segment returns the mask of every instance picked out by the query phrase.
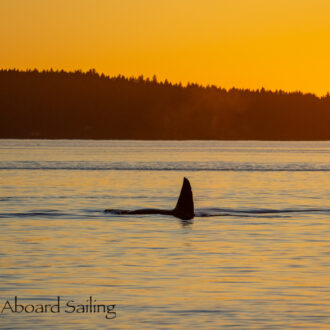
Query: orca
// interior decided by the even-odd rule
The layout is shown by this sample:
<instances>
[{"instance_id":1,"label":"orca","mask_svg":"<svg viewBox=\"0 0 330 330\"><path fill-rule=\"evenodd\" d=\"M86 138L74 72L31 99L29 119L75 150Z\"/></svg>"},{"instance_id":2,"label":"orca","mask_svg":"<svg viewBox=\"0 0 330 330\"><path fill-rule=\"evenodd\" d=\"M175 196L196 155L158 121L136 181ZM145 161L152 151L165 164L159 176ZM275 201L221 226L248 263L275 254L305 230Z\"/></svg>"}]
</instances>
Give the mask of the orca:
<instances>
[{"instance_id":1,"label":"orca","mask_svg":"<svg viewBox=\"0 0 330 330\"><path fill-rule=\"evenodd\" d=\"M191 187L190 183L188 179L184 177L183 183L179 197L176 205L174 209L169 210L157 209L151 209L145 208L147 209L128 210L108 209L104 210L104 212L110 213L130 215L143 215L154 214L169 215L173 216L182 220L189 220L193 219L195 215L194 211L194 207L193 196Z\"/></svg>"}]
</instances>

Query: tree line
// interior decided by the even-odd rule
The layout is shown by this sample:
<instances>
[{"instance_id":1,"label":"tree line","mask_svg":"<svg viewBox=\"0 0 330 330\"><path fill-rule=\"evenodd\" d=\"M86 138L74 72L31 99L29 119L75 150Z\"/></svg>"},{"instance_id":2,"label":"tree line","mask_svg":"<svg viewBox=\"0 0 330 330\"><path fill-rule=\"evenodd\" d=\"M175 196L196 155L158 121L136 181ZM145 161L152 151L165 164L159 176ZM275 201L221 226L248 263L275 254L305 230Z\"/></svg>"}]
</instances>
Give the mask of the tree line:
<instances>
[{"instance_id":1,"label":"tree line","mask_svg":"<svg viewBox=\"0 0 330 330\"><path fill-rule=\"evenodd\" d=\"M151 79L142 77L125 77L121 75L111 77L96 73L94 69L84 72L78 70L72 72L48 70L44 71L32 70L21 71L13 69L7 70L2 69L0 73L0 138L92 139L200 139L229 140L330 140L330 95L319 97L309 93L261 90L237 89L226 89L213 86L204 86L190 83L184 86L180 83L173 84L167 81L158 81L155 76Z\"/></svg>"}]
</instances>

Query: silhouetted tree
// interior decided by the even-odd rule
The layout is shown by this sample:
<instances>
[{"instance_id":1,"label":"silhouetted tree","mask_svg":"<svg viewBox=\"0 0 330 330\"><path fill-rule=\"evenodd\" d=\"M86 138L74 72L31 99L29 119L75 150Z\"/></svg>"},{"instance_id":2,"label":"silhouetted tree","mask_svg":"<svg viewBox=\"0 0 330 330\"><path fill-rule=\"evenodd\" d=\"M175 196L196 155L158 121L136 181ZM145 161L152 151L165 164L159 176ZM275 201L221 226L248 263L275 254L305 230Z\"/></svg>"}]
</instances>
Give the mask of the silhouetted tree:
<instances>
[{"instance_id":1,"label":"silhouetted tree","mask_svg":"<svg viewBox=\"0 0 330 330\"><path fill-rule=\"evenodd\" d=\"M0 138L80 138L103 139L252 139L275 140L330 140L330 94L320 97L299 92L287 93L281 90L273 92L263 89L255 91L233 88L228 90L214 86L203 87L195 83L190 83L184 88L181 83L172 84L166 80L160 84L154 74L151 80L142 76L128 78L121 75L110 77L103 74L99 75L94 68L84 73L79 70L72 72L45 70L40 72L35 69L23 71L13 70L0 70Z\"/></svg>"}]
</instances>

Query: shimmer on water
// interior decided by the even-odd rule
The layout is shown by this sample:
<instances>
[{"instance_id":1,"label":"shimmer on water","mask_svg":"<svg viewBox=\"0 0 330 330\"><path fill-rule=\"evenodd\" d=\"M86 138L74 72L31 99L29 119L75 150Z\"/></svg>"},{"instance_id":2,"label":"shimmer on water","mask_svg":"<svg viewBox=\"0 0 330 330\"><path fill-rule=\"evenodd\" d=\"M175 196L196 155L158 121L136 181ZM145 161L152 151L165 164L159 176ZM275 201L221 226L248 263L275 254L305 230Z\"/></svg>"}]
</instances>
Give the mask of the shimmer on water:
<instances>
[{"instance_id":1,"label":"shimmer on water","mask_svg":"<svg viewBox=\"0 0 330 330\"><path fill-rule=\"evenodd\" d=\"M329 200L330 142L255 142L189 141L183 142L60 140L1 140L0 148L0 225L1 303L17 295L23 303L55 303L59 295L63 304L72 299L77 303L86 303L91 295L98 302L116 304L117 318L109 321L101 314L8 314L1 316L1 325L7 328L55 328L68 329L113 328L174 329L191 328L214 329L233 327L248 329L323 329L329 326L329 246L330 236L329 225L330 207ZM175 206L184 176L188 177L192 185L197 215L192 223L185 223L173 217L158 215L123 216L103 213L104 208L133 209L148 207L167 209Z\"/></svg>"}]
</instances>

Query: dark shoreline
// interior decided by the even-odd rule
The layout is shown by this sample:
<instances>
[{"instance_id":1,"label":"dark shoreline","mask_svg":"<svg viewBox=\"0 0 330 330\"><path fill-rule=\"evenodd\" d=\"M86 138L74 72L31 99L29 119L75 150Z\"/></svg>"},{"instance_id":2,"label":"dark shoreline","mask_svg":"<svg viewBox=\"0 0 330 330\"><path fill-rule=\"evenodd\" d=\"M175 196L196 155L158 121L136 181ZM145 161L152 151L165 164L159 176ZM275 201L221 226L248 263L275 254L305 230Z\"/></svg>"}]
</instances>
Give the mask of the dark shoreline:
<instances>
[{"instance_id":1,"label":"dark shoreline","mask_svg":"<svg viewBox=\"0 0 330 330\"><path fill-rule=\"evenodd\" d=\"M217 142L221 141L226 142L330 142L330 139L326 140L256 140L258 139L250 140L246 140L238 139L234 140L226 139L219 140L209 139L170 139L172 140L166 139L104 139L82 138L37 138L39 137L33 138L30 137L26 138L12 138L0 137L0 140L15 140L48 141L139 141L143 142L144 141L149 142L153 141L157 142L173 142L177 141L178 142L201 141L201 142L205 141L212 142L212 141Z\"/></svg>"},{"instance_id":2,"label":"dark shoreline","mask_svg":"<svg viewBox=\"0 0 330 330\"><path fill-rule=\"evenodd\" d=\"M232 88L228 90L214 86L201 86L195 83L184 86L166 81L158 82L156 76L151 80L142 76L128 78L123 76L109 77L91 70L87 72L37 71L0 70L0 139L66 139L121 140L173 140L274 141L330 141L330 94L320 97L309 93L260 90L253 90Z\"/></svg>"}]
</instances>

